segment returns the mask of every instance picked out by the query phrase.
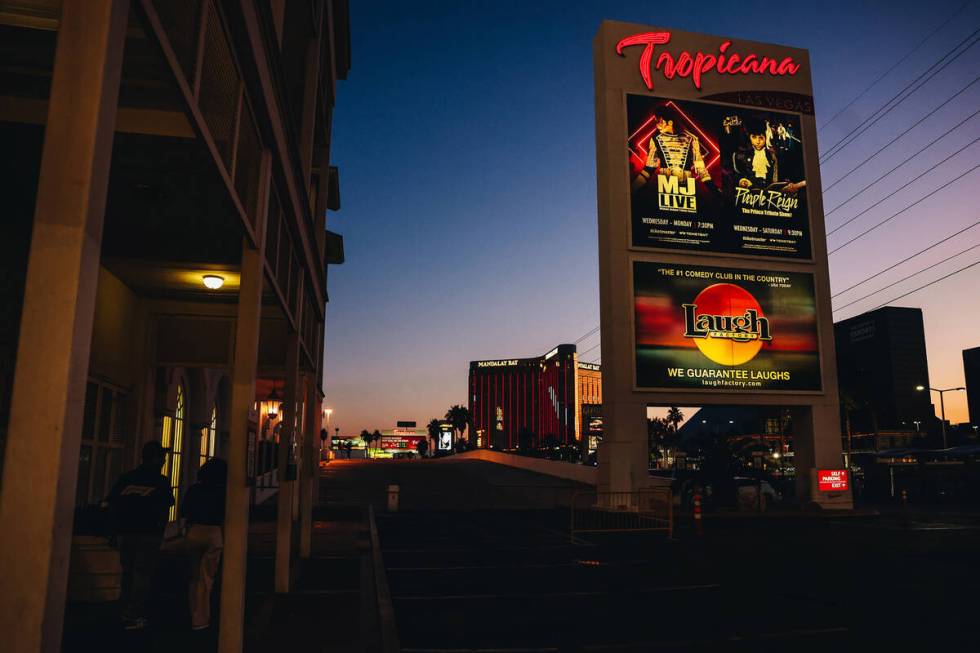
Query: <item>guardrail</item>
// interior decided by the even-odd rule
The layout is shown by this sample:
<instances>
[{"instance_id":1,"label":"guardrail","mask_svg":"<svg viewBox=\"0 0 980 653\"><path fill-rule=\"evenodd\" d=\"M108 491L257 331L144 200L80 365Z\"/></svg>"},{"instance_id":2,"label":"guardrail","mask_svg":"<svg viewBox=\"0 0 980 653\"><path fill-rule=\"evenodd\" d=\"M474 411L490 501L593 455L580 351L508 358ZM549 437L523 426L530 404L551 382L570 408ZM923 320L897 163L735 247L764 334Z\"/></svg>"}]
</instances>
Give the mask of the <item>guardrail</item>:
<instances>
[{"instance_id":1,"label":"guardrail","mask_svg":"<svg viewBox=\"0 0 980 653\"><path fill-rule=\"evenodd\" d=\"M564 482L547 485L487 485L478 487L475 491L449 492L445 488L433 487L401 478L394 478L389 482L399 484L398 510L411 512L417 510L567 510L571 504L573 495L588 490L584 484ZM333 483L325 480L321 486L325 502L337 505L364 505L373 504L378 511L384 510L388 500L387 482L362 486Z\"/></svg>"},{"instance_id":2,"label":"guardrail","mask_svg":"<svg viewBox=\"0 0 980 653\"><path fill-rule=\"evenodd\" d=\"M672 493L669 487L642 488L633 492L577 492L571 497L570 518L570 538L573 544L577 533L652 532L666 532L670 538L673 533L673 506Z\"/></svg>"}]
</instances>

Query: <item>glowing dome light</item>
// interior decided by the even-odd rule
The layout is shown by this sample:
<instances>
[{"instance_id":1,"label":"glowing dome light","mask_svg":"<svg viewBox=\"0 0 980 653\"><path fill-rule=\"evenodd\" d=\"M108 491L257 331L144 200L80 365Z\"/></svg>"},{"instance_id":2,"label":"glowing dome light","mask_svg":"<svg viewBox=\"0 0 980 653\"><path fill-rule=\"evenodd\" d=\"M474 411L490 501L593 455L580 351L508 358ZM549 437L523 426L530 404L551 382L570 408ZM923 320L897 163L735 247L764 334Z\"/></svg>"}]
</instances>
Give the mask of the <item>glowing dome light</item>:
<instances>
[{"instance_id":1,"label":"glowing dome light","mask_svg":"<svg viewBox=\"0 0 980 653\"><path fill-rule=\"evenodd\" d=\"M203 275L203 283L208 289L215 290L220 289L224 284L224 278L220 276L216 275Z\"/></svg>"}]
</instances>

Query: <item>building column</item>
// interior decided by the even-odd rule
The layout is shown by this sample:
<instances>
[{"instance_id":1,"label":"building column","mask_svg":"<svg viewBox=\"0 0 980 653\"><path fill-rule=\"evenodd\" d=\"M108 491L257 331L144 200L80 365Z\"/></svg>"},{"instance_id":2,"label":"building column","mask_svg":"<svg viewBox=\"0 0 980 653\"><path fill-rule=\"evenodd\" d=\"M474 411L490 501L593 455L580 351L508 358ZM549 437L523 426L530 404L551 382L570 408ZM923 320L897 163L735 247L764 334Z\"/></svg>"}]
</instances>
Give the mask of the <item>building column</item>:
<instances>
[{"instance_id":1,"label":"building column","mask_svg":"<svg viewBox=\"0 0 980 653\"><path fill-rule=\"evenodd\" d=\"M59 651L61 644L71 541L82 416L92 334L103 222L129 4L128 0L64 0L58 34L20 328L0 498L0 533L4 533L0 555L0 627L5 652Z\"/></svg>"},{"instance_id":2,"label":"building column","mask_svg":"<svg viewBox=\"0 0 980 653\"><path fill-rule=\"evenodd\" d=\"M318 468L318 462L316 458L317 449L313 443L319 441L319 419L320 411L318 394L315 379L315 372L305 376L305 402L306 414L304 422L304 427L302 451L302 467L300 471L300 513L299 556L304 559L311 557L312 541L312 514L314 503L314 478Z\"/></svg>"},{"instance_id":3,"label":"building column","mask_svg":"<svg viewBox=\"0 0 980 653\"><path fill-rule=\"evenodd\" d=\"M646 402L608 402L603 403L604 436L598 450L598 492L636 492L639 488L649 486L649 448L646 421Z\"/></svg>"},{"instance_id":4,"label":"building column","mask_svg":"<svg viewBox=\"0 0 980 653\"><path fill-rule=\"evenodd\" d=\"M290 586L290 574L292 543L293 513L293 494L296 485L295 480L287 480L287 470L290 457L290 449L297 419L297 405L299 401L298 385L299 379L299 351L300 341L298 332L289 329L286 338L285 377L283 407L278 456L278 473L277 520L275 558L275 592L280 593L288 593Z\"/></svg>"},{"instance_id":5,"label":"building column","mask_svg":"<svg viewBox=\"0 0 980 653\"><path fill-rule=\"evenodd\" d=\"M260 168L260 196L257 205L258 226L256 230L257 246L253 246L243 238L240 287L238 298L233 369L231 373L231 388L228 448L226 454L228 472L220 612L219 651L223 653L239 653L243 647L243 633L250 491L249 449L253 429L257 428L254 415L256 377L264 276L263 268L268 195L271 173L271 156L265 151Z\"/></svg>"},{"instance_id":6,"label":"building column","mask_svg":"<svg viewBox=\"0 0 980 653\"><path fill-rule=\"evenodd\" d=\"M802 505L814 505L826 509L853 509L852 492L828 493L819 491L817 473L818 469L841 469L843 465L840 426L840 415L838 403L828 402L811 406L792 408L794 459L797 495Z\"/></svg>"}]
</instances>

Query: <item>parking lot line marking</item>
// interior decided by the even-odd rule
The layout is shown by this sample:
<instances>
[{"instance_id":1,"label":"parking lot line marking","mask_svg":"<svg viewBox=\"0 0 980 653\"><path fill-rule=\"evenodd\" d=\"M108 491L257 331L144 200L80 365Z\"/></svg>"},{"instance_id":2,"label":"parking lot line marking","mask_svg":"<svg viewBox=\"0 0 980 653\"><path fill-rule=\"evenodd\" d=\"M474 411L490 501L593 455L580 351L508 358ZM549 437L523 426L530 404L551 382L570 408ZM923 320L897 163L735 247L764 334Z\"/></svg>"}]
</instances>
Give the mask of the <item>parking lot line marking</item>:
<instances>
[{"instance_id":1,"label":"parking lot line marking","mask_svg":"<svg viewBox=\"0 0 980 653\"><path fill-rule=\"evenodd\" d=\"M513 569L537 569L592 566L603 567L617 567L653 564L649 558L614 561L584 561L578 559L566 562L540 563L522 563L518 562L506 564L426 566L415 566L387 567L388 572L414 572L447 571L488 570Z\"/></svg>"},{"instance_id":2,"label":"parking lot line marking","mask_svg":"<svg viewBox=\"0 0 980 653\"><path fill-rule=\"evenodd\" d=\"M779 638L794 637L804 635L809 635L828 634L849 632L848 628L840 626L832 627L808 629L800 629L788 631L784 631L769 633L761 633L755 637L770 639Z\"/></svg>"},{"instance_id":3,"label":"parking lot line marking","mask_svg":"<svg viewBox=\"0 0 980 653\"><path fill-rule=\"evenodd\" d=\"M384 548L384 554L419 553L451 553L474 552L481 552L481 542L471 547L437 548ZM572 549L572 545L566 544L534 546L536 545L522 546L517 546L495 547L494 552L506 551L549 550Z\"/></svg>"},{"instance_id":4,"label":"parking lot line marking","mask_svg":"<svg viewBox=\"0 0 980 653\"><path fill-rule=\"evenodd\" d=\"M571 597L607 596L615 594L624 594L624 592L596 591L574 591L571 592L524 594L499 594L445 595L407 595L391 597L396 601L424 601L447 600L488 600L541 599ZM700 585L675 586L651 588L645 588L631 592L625 592L625 594L634 593L660 593L694 591L720 588L721 584L704 584Z\"/></svg>"},{"instance_id":5,"label":"parking lot line marking","mask_svg":"<svg viewBox=\"0 0 980 653\"><path fill-rule=\"evenodd\" d=\"M716 644L720 645L724 642L747 642L760 639L778 639L849 632L849 628L841 627L826 627L828 628L804 629L741 636L735 635L722 639L679 640L619 642L582 646L583 651L644 650L667 649L684 649L694 647L703 647L707 645Z\"/></svg>"},{"instance_id":6,"label":"parking lot line marking","mask_svg":"<svg viewBox=\"0 0 980 653\"><path fill-rule=\"evenodd\" d=\"M555 653L560 650L554 647L536 648L519 647L515 648L452 648L448 649L444 648L407 648L403 647L399 650L404 653Z\"/></svg>"}]
</instances>

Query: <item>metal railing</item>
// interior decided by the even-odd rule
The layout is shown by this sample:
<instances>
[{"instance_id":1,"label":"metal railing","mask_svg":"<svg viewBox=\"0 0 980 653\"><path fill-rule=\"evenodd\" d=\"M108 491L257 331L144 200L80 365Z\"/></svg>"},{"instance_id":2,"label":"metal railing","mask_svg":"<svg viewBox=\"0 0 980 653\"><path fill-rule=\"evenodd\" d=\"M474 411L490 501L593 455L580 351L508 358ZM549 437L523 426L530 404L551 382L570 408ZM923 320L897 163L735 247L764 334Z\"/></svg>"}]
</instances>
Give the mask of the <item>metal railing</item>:
<instances>
[{"instance_id":1,"label":"metal railing","mask_svg":"<svg viewBox=\"0 0 980 653\"><path fill-rule=\"evenodd\" d=\"M673 533L673 508L672 493L670 487L657 487L653 488L642 488L633 492L580 492L572 495L570 511L570 537L573 544L577 533L656 532L666 532L670 538Z\"/></svg>"}]
</instances>

